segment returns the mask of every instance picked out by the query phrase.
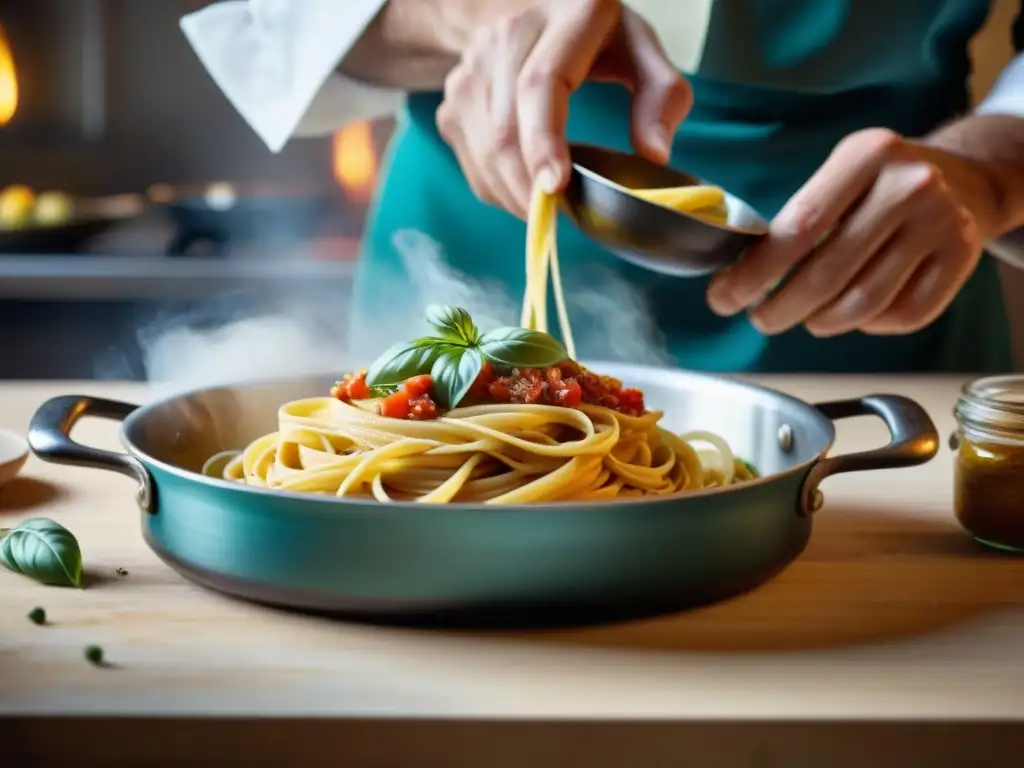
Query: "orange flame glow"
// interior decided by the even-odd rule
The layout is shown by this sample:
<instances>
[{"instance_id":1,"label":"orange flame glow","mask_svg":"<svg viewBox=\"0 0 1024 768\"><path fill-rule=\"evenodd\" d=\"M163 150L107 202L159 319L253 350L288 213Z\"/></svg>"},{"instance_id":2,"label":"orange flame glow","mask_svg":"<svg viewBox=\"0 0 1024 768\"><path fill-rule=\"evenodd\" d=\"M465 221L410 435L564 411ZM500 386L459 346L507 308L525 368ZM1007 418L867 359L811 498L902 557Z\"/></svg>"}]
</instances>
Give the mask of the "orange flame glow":
<instances>
[{"instance_id":1,"label":"orange flame glow","mask_svg":"<svg viewBox=\"0 0 1024 768\"><path fill-rule=\"evenodd\" d=\"M13 56L2 27L0 27L0 126L6 125L15 115L18 105L18 84Z\"/></svg>"},{"instance_id":2,"label":"orange flame glow","mask_svg":"<svg viewBox=\"0 0 1024 768\"><path fill-rule=\"evenodd\" d=\"M378 170L378 160L371 125L368 121L351 122L333 135L332 148L332 159L334 178L352 200L364 203L368 201L373 192Z\"/></svg>"}]
</instances>

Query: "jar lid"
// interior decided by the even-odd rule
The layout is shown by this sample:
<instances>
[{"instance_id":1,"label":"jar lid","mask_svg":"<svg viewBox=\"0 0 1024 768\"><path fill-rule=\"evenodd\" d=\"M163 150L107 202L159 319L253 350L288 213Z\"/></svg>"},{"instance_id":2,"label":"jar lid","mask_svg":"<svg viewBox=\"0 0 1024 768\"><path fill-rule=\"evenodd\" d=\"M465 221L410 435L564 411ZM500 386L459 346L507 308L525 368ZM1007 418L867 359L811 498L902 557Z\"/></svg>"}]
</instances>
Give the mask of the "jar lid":
<instances>
[{"instance_id":1,"label":"jar lid","mask_svg":"<svg viewBox=\"0 0 1024 768\"><path fill-rule=\"evenodd\" d=\"M965 425L984 430L993 430L1009 433L1019 433L1012 436L1024 436L1024 375L998 375L976 380L965 385L954 411L956 417Z\"/></svg>"}]
</instances>

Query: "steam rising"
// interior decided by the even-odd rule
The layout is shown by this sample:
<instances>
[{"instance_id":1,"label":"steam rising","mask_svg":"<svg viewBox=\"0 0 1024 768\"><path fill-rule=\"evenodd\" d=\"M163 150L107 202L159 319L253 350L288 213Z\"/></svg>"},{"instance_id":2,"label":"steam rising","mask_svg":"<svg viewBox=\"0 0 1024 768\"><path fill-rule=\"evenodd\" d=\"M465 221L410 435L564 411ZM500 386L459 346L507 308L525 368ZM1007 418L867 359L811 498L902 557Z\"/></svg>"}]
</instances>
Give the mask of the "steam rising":
<instances>
[{"instance_id":1,"label":"steam rising","mask_svg":"<svg viewBox=\"0 0 1024 768\"><path fill-rule=\"evenodd\" d=\"M390 345L420 332L424 308L431 302L465 307L482 330L518 323L521 296L511 296L499 285L470 279L445 263L442 247L428 235L412 230L401 230L392 237L392 245L410 279L395 287L395 295L388 298L388 312L361 313L359 325L348 327L352 298L319 291L274 295L257 310L228 301L204 309L202 316L190 313L162 317L137 332L146 379L171 391L259 379L311 375L333 376L364 366ZM581 359L671 365L671 359L639 293L611 271L589 268L584 274L565 274L567 301ZM111 373L110 360L101 364Z\"/></svg>"}]
</instances>

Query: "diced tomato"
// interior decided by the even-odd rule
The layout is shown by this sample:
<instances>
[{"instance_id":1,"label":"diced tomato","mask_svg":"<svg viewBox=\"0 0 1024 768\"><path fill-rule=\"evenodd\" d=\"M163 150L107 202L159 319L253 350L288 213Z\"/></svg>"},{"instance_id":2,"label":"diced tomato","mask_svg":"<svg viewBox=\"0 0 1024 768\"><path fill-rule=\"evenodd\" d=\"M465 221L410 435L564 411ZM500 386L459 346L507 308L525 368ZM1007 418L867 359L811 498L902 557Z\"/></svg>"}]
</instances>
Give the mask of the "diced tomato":
<instances>
[{"instance_id":1,"label":"diced tomato","mask_svg":"<svg viewBox=\"0 0 1024 768\"><path fill-rule=\"evenodd\" d=\"M469 389L468 396L480 399L486 399L489 395L489 389L495 378L493 366L489 361L484 363L474 382Z\"/></svg>"},{"instance_id":2,"label":"diced tomato","mask_svg":"<svg viewBox=\"0 0 1024 768\"><path fill-rule=\"evenodd\" d=\"M513 403L528 404L537 403L543 396L546 383L539 369L527 369L521 371L517 370L513 371L514 379L510 389Z\"/></svg>"},{"instance_id":3,"label":"diced tomato","mask_svg":"<svg viewBox=\"0 0 1024 768\"><path fill-rule=\"evenodd\" d=\"M335 383L330 392L331 396L344 401L348 401L354 399L364 399L369 397L371 393L369 387L366 382L366 372L365 370L355 374L347 374L339 381Z\"/></svg>"},{"instance_id":4,"label":"diced tomato","mask_svg":"<svg viewBox=\"0 0 1024 768\"><path fill-rule=\"evenodd\" d=\"M578 407L582 398L582 390L578 382L572 378L568 378L549 382L548 389L549 400L555 405L572 408Z\"/></svg>"},{"instance_id":5,"label":"diced tomato","mask_svg":"<svg viewBox=\"0 0 1024 768\"><path fill-rule=\"evenodd\" d=\"M432 379L430 375L420 375L409 378L405 381L403 387L409 399L418 398L429 393L432 383Z\"/></svg>"},{"instance_id":6,"label":"diced tomato","mask_svg":"<svg viewBox=\"0 0 1024 768\"><path fill-rule=\"evenodd\" d=\"M365 399L370 397L371 393L369 386L366 381L365 373L348 382L347 388L349 398L354 399Z\"/></svg>"},{"instance_id":7,"label":"diced tomato","mask_svg":"<svg viewBox=\"0 0 1024 768\"><path fill-rule=\"evenodd\" d=\"M620 408L621 409L633 415L639 415L645 413L645 406L643 393L641 390L633 388L622 389L618 396Z\"/></svg>"},{"instance_id":8,"label":"diced tomato","mask_svg":"<svg viewBox=\"0 0 1024 768\"><path fill-rule=\"evenodd\" d=\"M401 389L400 390L382 399L379 404L380 414L385 417L392 418L406 419L410 417L411 408L410 399L408 393Z\"/></svg>"},{"instance_id":9,"label":"diced tomato","mask_svg":"<svg viewBox=\"0 0 1024 768\"><path fill-rule=\"evenodd\" d=\"M577 408L582 404L600 405L628 415L640 415L646 412L642 390L624 387L618 379L593 373L572 361L566 361L556 366L542 368L502 370L508 375L498 375L491 363L484 363L469 391L469 397L497 403L540 404ZM381 399L378 406L381 415L392 418L423 420L438 418L438 406L431 396L432 380L431 375L419 375L407 379L395 393ZM332 388L331 395L344 401L369 398L373 395L366 381L366 371L347 375Z\"/></svg>"},{"instance_id":10,"label":"diced tomato","mask_svg":"<svg viewBox=\"0 0 1024 768\"><path fill-rule=\"evenodd\" d=\"M424 395L409 401L410 412L408 418L415 420L429 420L437 417L438 411L436 403L431 399L429 395Z\"/></svg>"},{"instance_id":11,"label":"diced tomato","mask_svg":"<svg viewBox=\"0 0 1024 768\"><path fill-rule=\"evenodd\" d=\"M512 398L511 388L512 380L507 377L499 377L488 386L488 392L491 398L497 403L506 403L511 402Z\"/></svg>"},{"instance_id":12,"label":"diced tomato","mask_svg":"<svg viewBox=\"0 0 1024 768\"><path fill-rule=\"evenodd\" d=\"M617 393L624 387L621 381L612 377L606 376L600 376L599 378L601 386L606 390Z\"/></svg>"}]
</instances>

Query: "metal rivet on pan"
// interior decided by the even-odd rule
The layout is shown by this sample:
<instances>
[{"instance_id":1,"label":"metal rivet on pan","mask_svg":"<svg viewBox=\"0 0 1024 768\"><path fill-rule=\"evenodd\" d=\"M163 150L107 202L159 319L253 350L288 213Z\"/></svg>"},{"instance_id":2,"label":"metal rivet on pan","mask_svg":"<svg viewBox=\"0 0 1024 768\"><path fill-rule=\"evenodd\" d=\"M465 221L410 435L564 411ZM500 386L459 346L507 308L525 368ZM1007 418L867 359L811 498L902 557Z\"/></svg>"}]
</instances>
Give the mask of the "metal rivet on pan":
<instances>
[{"instance_id":1,"label":"metal rivet on pan","mask_svg":"<svg viewBox=\"0 0 1024 768\"><path fill-rule=\"evenodd\" d=\"M783 424L778 428L777 439L779 446L783 452L789 453L793 448L793 432L792 427L788 424Z\"/></svg>"},{"instance_id":2,"label":"metal rivet on pan","mask_svg":"<svg viewBox=\"0 0 1024 768\"><path fill-rule=\"evenodd\" d=\"M824 497L821 490L815 490L810 500L809 509L810 512L816 512L820 510L824 503Z\"/></svg>"}]
</instances>

